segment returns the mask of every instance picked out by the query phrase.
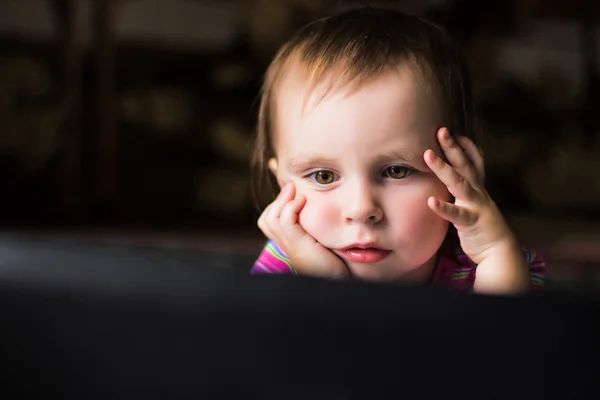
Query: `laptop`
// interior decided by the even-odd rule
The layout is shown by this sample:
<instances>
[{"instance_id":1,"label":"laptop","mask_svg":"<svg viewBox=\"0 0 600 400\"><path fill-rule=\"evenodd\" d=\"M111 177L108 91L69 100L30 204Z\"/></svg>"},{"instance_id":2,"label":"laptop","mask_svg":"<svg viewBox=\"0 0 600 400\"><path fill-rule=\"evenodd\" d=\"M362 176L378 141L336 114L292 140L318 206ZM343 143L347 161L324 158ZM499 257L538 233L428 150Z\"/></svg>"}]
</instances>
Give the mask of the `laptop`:
<instances>
[{"instance_id":1,"label":"laptop","mask_svg":"<svg viewBox=\"0 0 600 400\"><path fill-rule=\"evenodd\" d=\"M0 319L3 398L110 399L256 398L266 399L477 398L522 399L553 398L600 398L599 301L598 296L550 289L546 294L520 298L468 295L442 290L286 276L249 276L252 259L230 258L226 261L208 252L185 258L147 249L124 249L2 237L0 241Z\"/></svg>"}]
</instances>

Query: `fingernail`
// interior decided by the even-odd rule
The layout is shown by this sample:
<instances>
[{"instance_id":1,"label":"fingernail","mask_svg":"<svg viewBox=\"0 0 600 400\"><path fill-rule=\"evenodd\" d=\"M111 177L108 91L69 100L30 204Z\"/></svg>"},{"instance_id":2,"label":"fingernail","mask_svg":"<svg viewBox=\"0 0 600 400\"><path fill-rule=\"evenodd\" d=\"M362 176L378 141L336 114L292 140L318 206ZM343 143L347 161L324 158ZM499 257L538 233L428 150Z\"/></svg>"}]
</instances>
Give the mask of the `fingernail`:
<instances>
[{"instance_id":1,"label":"fingernail","mask_svg":"<svg viewBox=\"0 0 600 400\"><path fill-rule=\"evenodd\" d=\"M283 186L282 190L282 194L288 194L290 189L290 185L291 184L287 183Z\"/></svg>"}]
</instances>

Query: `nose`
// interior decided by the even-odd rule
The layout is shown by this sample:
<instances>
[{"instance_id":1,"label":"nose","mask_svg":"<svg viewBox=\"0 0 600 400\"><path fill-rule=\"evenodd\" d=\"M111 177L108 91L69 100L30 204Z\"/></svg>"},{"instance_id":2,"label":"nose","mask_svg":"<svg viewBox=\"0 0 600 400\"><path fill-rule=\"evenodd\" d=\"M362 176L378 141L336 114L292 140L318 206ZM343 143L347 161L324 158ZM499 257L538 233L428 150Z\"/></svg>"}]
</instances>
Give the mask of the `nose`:
<instances>
[{"instance_id":1,"label":"nose","mask_svg":"<svg viewBox=\"0 0 600 400\"><path fill-rule=\"evenodd\" d=\"M344 205L345 215L345 221L348 223L377 223L382 219L384 214L382 209L379 204L375 190L367 184L355 184L342 201Z\"/></svg>"}]
</instances>

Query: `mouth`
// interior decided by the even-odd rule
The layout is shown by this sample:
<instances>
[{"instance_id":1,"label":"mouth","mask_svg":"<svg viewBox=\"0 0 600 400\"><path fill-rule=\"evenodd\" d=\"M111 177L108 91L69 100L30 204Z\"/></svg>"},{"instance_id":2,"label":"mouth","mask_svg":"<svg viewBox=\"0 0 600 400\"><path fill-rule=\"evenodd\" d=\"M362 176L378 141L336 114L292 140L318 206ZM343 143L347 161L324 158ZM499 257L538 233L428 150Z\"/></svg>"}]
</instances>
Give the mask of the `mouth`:
<instances>
[{"instance_id":1,"label":"mouth","mask_svg":"<svg viewBox=\"0 0 600 400\"><path fill-rule=\"evenodd\" d=\"M372 243L367 243L363 244L354 244L339 250L339 255L349 261L359 263L370 264L379 262L388 257L391 253L391 251L382 248L376 244Z\"/></svg>"}]
</instances>

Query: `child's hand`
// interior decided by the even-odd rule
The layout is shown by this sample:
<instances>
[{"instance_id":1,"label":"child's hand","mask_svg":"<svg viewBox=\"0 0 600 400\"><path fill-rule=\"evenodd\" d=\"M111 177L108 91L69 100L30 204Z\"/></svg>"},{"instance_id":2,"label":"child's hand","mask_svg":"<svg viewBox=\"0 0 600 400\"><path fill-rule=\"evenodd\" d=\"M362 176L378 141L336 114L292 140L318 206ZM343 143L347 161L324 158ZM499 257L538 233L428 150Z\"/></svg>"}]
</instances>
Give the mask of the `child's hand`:
<instances>
[{"instance_id":1,"label":"child's hand","mask_svg":"<svg viewBox=\"0 0 600 400\"><path fill-rule=\"evenodd\" d=\"M484 165L482 152L466 137L452 137L446 127L438 130L438 140L448 161L444 161L431 150L425 152L424 159L429 167L447 187L455 199L454 205L431 196L428 200L428 205L436 213L453 224L457 229L462 249L469 258L478 264L475 285L475 291L505 293L526 291L529 286L529 279L527 267L516 238L494 202L490 197L484 186Z\"/></svg>"},{"instance_id":2,"label":"child's hand","mask_svg":"<svg viewBox=\"0 0 600 400\"><path fill-rule=\"evenodd\" d=\"M264 211L258 221L258 226L267 237L277 243L290 259L291 264L298 274L302 274L334 278L343 278L349 276L349 272L345 264L339 257L319 243L303 229L298 220L298 215L306 202L305 196L295 196L295 186L288 182L277 197Z\"/></svg>"}]
</instances>

